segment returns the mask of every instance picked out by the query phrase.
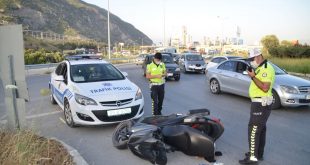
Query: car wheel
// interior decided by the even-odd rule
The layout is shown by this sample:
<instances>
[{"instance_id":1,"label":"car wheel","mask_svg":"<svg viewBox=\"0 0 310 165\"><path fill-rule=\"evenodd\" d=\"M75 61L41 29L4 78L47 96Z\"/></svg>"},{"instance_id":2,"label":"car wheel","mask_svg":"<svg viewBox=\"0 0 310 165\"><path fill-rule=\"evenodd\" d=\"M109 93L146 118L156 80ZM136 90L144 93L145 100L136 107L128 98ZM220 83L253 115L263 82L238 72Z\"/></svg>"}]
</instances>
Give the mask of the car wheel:
<instances>
[{"instance_id":1,"label":"car wheel","mask_svg":"<svg viewBox=\"0 0 310 165\"><path fill-rule=\"evenodd\" d=\"M272 110L273 109L279 109L281 106L281 102L279 97L276 91L272 90L273 98Z\"/></svg>"},{"instance_id":2,"label":"car wheel","mask_svg":"<svg viewBox=\"0 0 310 165\"><path fill-rule=\"evenodd\" d=\"M213 79L212 79L210 83L210 91L214 94L219 94L220 92L220 85L218 81L219 80Z\"/></svg>"},{"instance_id":3,"label":"car wheel","mask_svg":"<svg viewBox=\"0 0 310 165\"><path fill-rule=\"evenodd\" d=\"M64 108L64 114L65 120L67 125L72 128L76 127L76 126L73 120L72 113L70 106L68 102L69 101L65 101Z\"/></svg>"},{"instance_id":4,"label":"car wheel","mask_svg":"<svg viewBox=\"0 0 310 165\"><path fill-rule=\"evenodd\" d=\"M178 75L174 77L175 81L179 81L180 79L180 75Z\"/></svg>"}]
</instances>

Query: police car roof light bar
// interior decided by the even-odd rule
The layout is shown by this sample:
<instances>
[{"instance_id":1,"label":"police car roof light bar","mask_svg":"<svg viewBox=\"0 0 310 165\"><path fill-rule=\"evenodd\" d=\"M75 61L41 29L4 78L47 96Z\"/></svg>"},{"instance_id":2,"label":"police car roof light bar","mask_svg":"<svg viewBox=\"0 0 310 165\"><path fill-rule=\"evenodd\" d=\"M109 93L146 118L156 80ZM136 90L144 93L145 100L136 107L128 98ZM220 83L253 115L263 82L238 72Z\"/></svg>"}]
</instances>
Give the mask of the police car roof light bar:
<instances>
[{"instance_id":1,"label":"police car roof light bar","mask_svg":"<svg viewBox=\"0 0 310 165\"><path fill-rule=\"evenodd\" d=\"M102 60L102 57L97 55L94 55L90 54L92 55L84 54L80 54L82 55L76 55L66 56L66 58L64 59L69 60L80 60L91 59L95 59Z\"/></svg>"}]
</instances>

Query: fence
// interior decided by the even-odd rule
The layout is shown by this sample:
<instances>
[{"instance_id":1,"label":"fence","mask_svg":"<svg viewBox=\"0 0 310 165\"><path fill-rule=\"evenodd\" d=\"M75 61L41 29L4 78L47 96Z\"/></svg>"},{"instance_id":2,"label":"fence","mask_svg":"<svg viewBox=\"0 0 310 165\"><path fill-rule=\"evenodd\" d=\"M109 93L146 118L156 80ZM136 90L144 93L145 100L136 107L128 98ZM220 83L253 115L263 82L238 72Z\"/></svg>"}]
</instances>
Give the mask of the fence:
<instances>
[{"instance_id":1,"label":"fence","mask_svg":"<svg viewBox=\"0 0 310 165\"><path fill-rule=\"evenodd\" d=\"M41 69L46 68L44 69L48 68L47 69L56 67L59 63L50 63L46 64L39 64L29 65L25 65L25 69L27 70L36 69ZM102 59L109 62L113 64L123 64L127 63L130 64L135 62L136 61L135 59L123 58L111 58L113 59L108 60L110 59Z\"/></svg>"}]
</instances>

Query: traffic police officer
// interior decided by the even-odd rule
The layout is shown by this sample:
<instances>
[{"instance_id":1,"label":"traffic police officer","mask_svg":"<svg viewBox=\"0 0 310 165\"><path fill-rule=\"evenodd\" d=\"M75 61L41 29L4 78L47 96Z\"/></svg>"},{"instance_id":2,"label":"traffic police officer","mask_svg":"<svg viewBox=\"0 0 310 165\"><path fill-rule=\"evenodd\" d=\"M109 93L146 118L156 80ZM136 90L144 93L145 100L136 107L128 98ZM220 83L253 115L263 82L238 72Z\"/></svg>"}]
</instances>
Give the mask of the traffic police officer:
<instances>
[{"instance_id":1,"label":"traffic police officer","mask_svg":"<svg viewBox=\"0 0 310 165\"><path fill-rule=\"evenodd\" d=\"M249 59L251 62L251 67L254 69L248 69L248 74L252 80L249 89L249 95L251 99L251 111L249 123L248 128L248 132L249 152L245 154L245 159L239 161L240 164L257 164L259 160L263 160L263 156L265 144L266 132L266 123L271 112L271 108L273 100L272 93L272 89L275 79L275 72L273 66L264 59L261 53L258 49L253 49L249 51Z\"/></svg>"},{"instance_id":2,"label":"traffic police officer","mask_svg":"<svg viewBox=\"0 0 310 165\"><path fill-rule=\"evenodd\" d=\"M164 92L165 85L166 69L166 68L164 63L162 61L161 63L162 55L161 53L156 53L152 62L153 63L148 64L147 67L146 78L149 79L150 83L151 94L152 102L152 111L153 115L161 115L162 106L164 97L165 90Z\"/></svg>"}]
</instances>

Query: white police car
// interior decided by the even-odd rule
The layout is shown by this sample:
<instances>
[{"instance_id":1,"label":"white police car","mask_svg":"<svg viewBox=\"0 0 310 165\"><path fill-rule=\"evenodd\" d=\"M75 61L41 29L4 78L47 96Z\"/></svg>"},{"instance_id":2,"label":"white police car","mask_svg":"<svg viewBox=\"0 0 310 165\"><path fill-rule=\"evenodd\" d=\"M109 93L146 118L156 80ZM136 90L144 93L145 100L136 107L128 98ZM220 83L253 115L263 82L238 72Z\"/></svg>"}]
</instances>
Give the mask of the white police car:
<instances>
[{"instance_id":1,"label":"white police car","mask_svg":"<svg viewBox=\"0 0 310 165\"><path fill-rule=\"evenodd\" d=\"M59 64L55 71L51 73L51 79L49 85L51 92L51 101L53 104L57 104L63 109L66 123L71 127L78 125L98 125L112 123L116 123L124 120L140 118L143 114L144 100L142 93L139 87L129 80L127 78L127 73L123 73L111 64L105 61L89 55L79 55L68 59Z\"/></svg>"}]
</instances>

